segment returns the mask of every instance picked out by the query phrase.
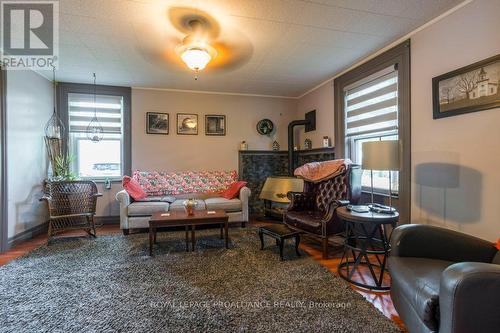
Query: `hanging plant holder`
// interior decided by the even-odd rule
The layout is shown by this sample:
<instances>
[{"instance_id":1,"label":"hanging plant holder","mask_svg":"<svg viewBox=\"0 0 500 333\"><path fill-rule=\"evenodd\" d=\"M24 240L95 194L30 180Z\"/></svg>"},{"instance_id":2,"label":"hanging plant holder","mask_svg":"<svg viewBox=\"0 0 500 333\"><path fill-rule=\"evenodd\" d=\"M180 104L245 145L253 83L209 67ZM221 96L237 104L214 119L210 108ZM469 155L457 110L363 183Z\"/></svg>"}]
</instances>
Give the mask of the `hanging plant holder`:
<instances>
[{"instance_id":1,"label":"hanging plant holder","mask_svg":"<svg viewBox=\"0 0 500 333\"><path fill-rule=\"evenodd\" d=\"M52 116L51 117L46 124L44 130L45 135L44 139L47 151L47 155L50 162L52 168L53 176L56 177L61 176L57 172L57 168L55 168L56 162L63 154L63 141L65 137L65 128L62 121L58 115L56 105L56 90L57 86L55 78L55 67L53 70L53 103L54 107Z\"/></svg>"},{"instance_id":2,"label":"hanging plant holder","mask_svg":"<svg viewBox=\"0 0 500 333\"><path fill-rule=\"evenodd\" d=\"M47 154L52 167L52 171L54 172L54 176L60 176L57 175L54 167L58 158L63 155L63 147L64 127L61 120L58 116L55 107L53 114L47 123L45 127L45 135L44 139L47 151Z\"/></svg>"},{"instance_id":3,"label":"hanging plant holder","mask_svg":"<svg viewBox=\"0 0 500 333\"><path fill-rule=\"evenodd\" d=\"M65 129L63 124L61 120L58 116L56 110L55 106L54 109L53 113L51 117L48 121L45 126L45 136L46 138L55 139L62 139L64 135L64 131Z\"/></svg>"},{"instance_id":4,"label":"hanging plant holder","mask_svg":"<svg viewBox=\"0 0 500 333\"><path fill-rule=\"evenodd\" d=\"M87 127L86 134L87 132L87 138L93 142L95 143L100 142L103 138L103 132L104 132L103 128L99 122L97 117L96 94L96 75L97 74L93 73L94 85L94 94L93 98L94 108L94 116Z\"/></svg>"},{"instance_id":5,"label":"hanging plant holder","mask_svg":"<svg viewBox=\"0 0 500 333\"><path fill-rule=\"evenodd\" d=\"M86 131L87 133L87 138L93 142L98 142L102 140L103 138L103 129L98 120L96 115L95 114L88 126Z\"/></svg>"}]
</instances>

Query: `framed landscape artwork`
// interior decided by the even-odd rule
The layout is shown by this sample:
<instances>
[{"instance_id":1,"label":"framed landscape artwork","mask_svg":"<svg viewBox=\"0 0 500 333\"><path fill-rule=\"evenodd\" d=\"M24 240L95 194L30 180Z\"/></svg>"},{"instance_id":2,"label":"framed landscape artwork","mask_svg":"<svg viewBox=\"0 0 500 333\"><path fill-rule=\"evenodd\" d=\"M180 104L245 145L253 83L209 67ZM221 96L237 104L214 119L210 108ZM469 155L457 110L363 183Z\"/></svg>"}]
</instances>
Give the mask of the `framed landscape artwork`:
<instances>
[{"instance_id":1,"label":"framed landscape artwork","mask_svg":"<svg viewBox=\"0 0 500 333\"><path fill-rule=\"evenodd\" d=\"M434 78L432 82L433 96L433 119L446 117L500 107L500 55L495 56L473 64L442 75Z\"/></svg>"},{"instance_id":2,"label":"framed landscape artwork","mask_svg":"<svg viewBox=\"0 0 500 333\"><path fill-rule=\"evenodd\" d=\"M226 134L226 116L224 115L206 115L205 118L205 134L211 136L225 136Z\"/></svg>"},{"instance_id":3,"label":"framed landscape artwork","mask_svg":"<svg viewBox=\"0 0 500 333\"><path fill-rule=\"evenodd\" d=\"M182 135L197 135L198 133L198 115L196 114L188 114L178 113L177 116L177 134Z\"/></svg>"},{"instance_id":4,"label":"framed landscape artwork","mask_svg":"<svg viewBox=\"0 0 500 333\"><path fill-rule=\"evenodd\" d=\"M146 112L146 134L158 134L169 135L169 115L168 113Z\"/></svg>"}]
</instances>

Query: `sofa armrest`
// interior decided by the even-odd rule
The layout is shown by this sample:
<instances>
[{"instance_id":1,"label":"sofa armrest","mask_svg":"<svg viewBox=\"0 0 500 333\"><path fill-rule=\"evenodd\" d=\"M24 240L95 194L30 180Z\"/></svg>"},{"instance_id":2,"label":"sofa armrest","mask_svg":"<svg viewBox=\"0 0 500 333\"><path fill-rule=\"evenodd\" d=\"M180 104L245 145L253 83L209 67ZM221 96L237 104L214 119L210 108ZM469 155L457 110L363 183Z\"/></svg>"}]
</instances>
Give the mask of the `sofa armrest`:
<instances>
[{"instance_id":1,"label":"sofa armrest","mask_svg":"<svg viewBox=\"0 0 500 333\"><path fill-rule=\"evenodd\" d=\"M493 244L484 240L468 235L451 230L428 225L418 225L414 224L400 226L393 231L391 238L391 255L403 257L414 257L436 259L457 262L485 262L490 263L497 251Z\"/></svg>"},{"instance_id":2,"label":"sofa armrest","mask_svg":"<svg viewBox=\"0 0 500 333\"><path fill-rule=\"evenodd\" d=\"M120 228L123 229L129 229L128 220L128 207L132 201L130 196L125 190L121 190L123 191L118 192L115 197L116 199L120 204Z\"/></svg>"},{"instance_id":3,"label":"sofa armrest","mask_svg":"<svg viewBox=\"0 0 500 333\"><path fill-rule=\"evenodd\" d=\"M241 199L242 207L242 212L243 218L242 216L243 221L240 222L248 222L249 220L249 199L251 194L251 190L247 187L245 186L240 189L239 196L240 201Z\"/></svg>"},{"instance_id":4,"label":"sofa armrest","mask_svg":"<svg viewBox=\"0 0 500 333\"><path fill-rule=\"evenodd\" d=\"M443 272L440 283L439 305L440 307L440 325L439 332L453 333L464 332L491 332L498 331L500 324L500 297L500 265L485 263L462 262L450 266Z\"/></svg>"},{"instance_id":5,"label":"sofa armrest","mask_svg":"<svg viewBox=\"0 0 500 333\"><path fill-rule=\"evenodd\" d=\"M289 211L297 211L312 210L314 206L314 200L316 196L315 193L309 192L287 192L287 196L290 201L290 203L287 209Z\"/></svg>"},{"instance_id":6,"label":"sofa armrest","mask_svg":"<svg viewBox=\"0 0 500 333\"><path fill-rule=\"evenodd\" d=\"M124 190L122 190L117 193L115 197L118 202L122 205L126 207L131 204L131 198L129 194Z\"/></svg>"}]
</instances>

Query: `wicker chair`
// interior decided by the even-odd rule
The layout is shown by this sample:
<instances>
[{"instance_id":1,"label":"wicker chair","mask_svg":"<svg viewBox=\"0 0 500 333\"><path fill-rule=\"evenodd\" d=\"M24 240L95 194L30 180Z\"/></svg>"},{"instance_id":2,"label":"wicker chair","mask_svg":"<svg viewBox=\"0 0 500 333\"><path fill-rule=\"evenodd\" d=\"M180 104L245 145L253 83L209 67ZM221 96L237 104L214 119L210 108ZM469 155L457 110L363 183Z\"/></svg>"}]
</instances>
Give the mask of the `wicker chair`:
<instances>
[{"instance_id":1,"label":"wicker chair","mask_svg":"<svg viewBox=\"0 0 500 333\"><path fill-rule=\"evenodd\" d=\"M47 244L50 244L52 237L61 231L75 229L84 229L90 236L95 237L96 233L94 219L97 198L103 195L98 192L95 182L91 181L52 181L45 184L45 195L39 200L47 202L49 215L48 238Z\"/></svg>"}]
</instances>

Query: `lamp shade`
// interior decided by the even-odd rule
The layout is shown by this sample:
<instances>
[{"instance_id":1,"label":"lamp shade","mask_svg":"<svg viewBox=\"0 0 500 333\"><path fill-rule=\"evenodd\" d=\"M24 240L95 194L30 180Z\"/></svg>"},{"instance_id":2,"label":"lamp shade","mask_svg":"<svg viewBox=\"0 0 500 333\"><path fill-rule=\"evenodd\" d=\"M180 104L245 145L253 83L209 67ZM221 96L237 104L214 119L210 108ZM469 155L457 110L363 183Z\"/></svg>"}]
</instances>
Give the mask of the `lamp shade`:
<instances>
[{"instance_id":1,"label":"lamp shade","mask_svg":"<svg viewBox=\"0 0 500 333\"><path fill-rule=\"evenodd\" d=\"M199 70L203 70L210 61L212 56L206 50L199 48L189 48L182 53L181 57L182 59L190 69L197 71Z\"/></svg>"},{"instance_id":2,"label":"lamp shade","mask_svg":"<svg viewBox=\"0 0 500 333\"><path fill-rule=\"evenodd\" d=\"M298 178L292 177L268 177L265 182L258 199L262 199L269 200L275 202L288 203L287 193L291 191L294 192L303 192L303 180Z\"/></svg>"},{"instance_id":3,"label":"lamp shade","mask_svg":"<svg viewBox=\"0 0 500 333\"><path fill-rule=\"evenodd\" d=\"M362 144L362 168L368 170L391 170L395 171L399 170L399 141L395 140L389 140L387 141L380 141L366 142Z\"/></svg>"}]
</instances>

